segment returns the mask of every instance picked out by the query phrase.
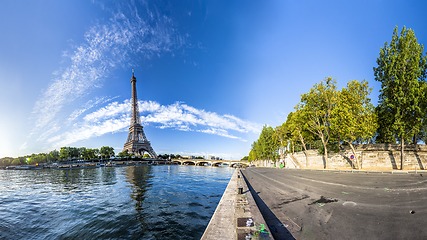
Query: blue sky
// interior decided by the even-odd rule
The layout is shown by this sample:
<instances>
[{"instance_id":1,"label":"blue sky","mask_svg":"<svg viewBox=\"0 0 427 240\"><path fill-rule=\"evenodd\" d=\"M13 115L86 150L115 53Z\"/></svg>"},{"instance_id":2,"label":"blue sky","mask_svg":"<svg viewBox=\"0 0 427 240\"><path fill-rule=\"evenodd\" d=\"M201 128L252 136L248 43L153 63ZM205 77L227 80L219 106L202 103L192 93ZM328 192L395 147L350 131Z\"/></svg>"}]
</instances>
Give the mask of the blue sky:
<instances>
[{"instance_id":1,"label":"blue sky","mask_svg":"<svg viewBox=\"0 0 427 240\"><path fill-rule=\"evenodd\" d=\"M373 69L381 47L391 39L394 26L412 28L421 44L427 43L425 13L426 1L136 1L13 1L5 0L0 9L0 157L15 157L33 153L47 152L65 146L96 148L112 145L117 153L121 151L127 137L130 118L131 76L134 67L142 122L147 137L158 154L169 153L185 155L213 155L228 159L239 159L248 154L252 142L257 139L264 123L274 127L285 121L287 115L300 100L300 95L306 92L316 83L329 76L337 79L340 89L351 79L367 80L374 89L371 98L376 106L380 84L374 81Z\"/></svg>"}]
</instances>

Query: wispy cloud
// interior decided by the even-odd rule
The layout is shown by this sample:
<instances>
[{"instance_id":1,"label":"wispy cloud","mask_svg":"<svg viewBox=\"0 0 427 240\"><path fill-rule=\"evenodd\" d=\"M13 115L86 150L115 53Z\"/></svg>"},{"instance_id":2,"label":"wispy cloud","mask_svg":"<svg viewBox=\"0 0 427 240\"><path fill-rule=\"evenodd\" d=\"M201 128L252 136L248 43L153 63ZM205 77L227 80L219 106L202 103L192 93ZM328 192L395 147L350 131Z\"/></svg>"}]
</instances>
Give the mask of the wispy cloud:
<instances>
[{"instance_id":1,"label":"wispy cloud","mask_svg":"<svg viewBox=\"0 0 427 240\"><path fill-rule=\"evenodd\" d=\"M228 138L237 139L241 141L247 140L229 132L249 133L247 132L259 133L263 125L241 119L231 115L222 115L201 109L197 109L181 102L177 102L173 104L165 106L153 101L139 101L139 106L142 124L151 126L163 129L168 128L181 131L192 131L216 135ZM99 136L109 133L113 133L127 130L129 126L131 104L128 99L121 103L117 102L112 102L106 106L84 116L82 122L72 130L60 135L52 137L49 141L56 147L65 146L81 140Z\"/></svg>"},{"instance_id":2,"label":"wispy cloud","mask_svg":"<svg viewBox=\"0 0 427 240\"><path fill-rule=\"evenodd\" d=\"M101 87L105 78L109 75L110 71L120 66L124 67L130 64L130 55L135 54L149 59L153 56L158 56L164 52L169 52L174 48L178 48L186 43L186 37L181 35L175 30L171 19L147 8L146 14L142 15L137 11L135 6L131 4L117 9L126 9L112 11L112 17L104 23L98 23L91 27L84 35L84 42L74 47L72 51L63 51L63 62L66 66L53 72L55 77L34 105L32 116L36 124L30 135L44 133L55 122L58 115L63 110L65 105L80 98L95 88ZM79 110L75 110L66 121L70 123L87 110L105 99L98 99ZM23 147L27 146L24 142Z\"/></svg>"},{"instance_id":3,"label":"wispy cloud","mask_svg":"<svg viewBox=\"0 0 427 240\"><path fill-rule=\"evenodd\" d=\"M68 119L67 122L70 123L73 121L82 114L93 107L110 101L118 97L118 96L110 98L104 97L99 97L101 98L96 97L94 100L90 100L85 104L83 108L74 110Z\"/></svg>"}]
</instances>

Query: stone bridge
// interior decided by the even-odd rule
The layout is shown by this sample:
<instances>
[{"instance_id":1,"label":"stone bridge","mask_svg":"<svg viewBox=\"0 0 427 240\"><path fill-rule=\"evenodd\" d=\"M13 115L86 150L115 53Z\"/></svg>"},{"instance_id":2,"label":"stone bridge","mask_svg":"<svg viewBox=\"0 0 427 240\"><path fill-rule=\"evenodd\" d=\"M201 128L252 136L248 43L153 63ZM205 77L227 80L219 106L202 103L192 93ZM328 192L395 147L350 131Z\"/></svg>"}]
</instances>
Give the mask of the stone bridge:
<instances>
[{"instance_id":1,"label":"stone bridge","mask_svg":"<svg viewBox=\"0 0 427 240\"><path fill-rule=\"evenodd\" d=\"M206 166L214 166L218 167L220 165L228 165L229 167L233 167L238 165L243 166L248 166L248 163L243 161L222 160L217 160L197 159L171 159L172 164L187 165Z\"/></svg>"}]
</instances>

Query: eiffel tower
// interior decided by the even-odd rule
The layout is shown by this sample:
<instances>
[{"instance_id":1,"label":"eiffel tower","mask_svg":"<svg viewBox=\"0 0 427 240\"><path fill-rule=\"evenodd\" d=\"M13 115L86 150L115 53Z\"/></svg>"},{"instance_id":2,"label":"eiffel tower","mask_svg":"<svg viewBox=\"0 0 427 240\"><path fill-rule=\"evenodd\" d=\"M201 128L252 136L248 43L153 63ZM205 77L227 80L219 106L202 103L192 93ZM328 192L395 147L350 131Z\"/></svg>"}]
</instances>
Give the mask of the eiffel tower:
<instances>
[{"instance_id":1,"label":"eiffel tower","mask_svg":"<svg viewBox=\"0 0 427 240\"><path fill-rule=\"evenodd\" d=\"M138 105L136 87L136 79L134 76L134 70L132 69L132 76L131 80L132 90L132 96L131 100L132 104L131 115L131 120L129 130L129 134L126 142L124 145L123 151L127 151L129 153L136 155L142 155L146 152L153 158L158 158L150 143L147 139L144 133L143 128L140 122L139 110Z\"/></svg>"}]
</instances>

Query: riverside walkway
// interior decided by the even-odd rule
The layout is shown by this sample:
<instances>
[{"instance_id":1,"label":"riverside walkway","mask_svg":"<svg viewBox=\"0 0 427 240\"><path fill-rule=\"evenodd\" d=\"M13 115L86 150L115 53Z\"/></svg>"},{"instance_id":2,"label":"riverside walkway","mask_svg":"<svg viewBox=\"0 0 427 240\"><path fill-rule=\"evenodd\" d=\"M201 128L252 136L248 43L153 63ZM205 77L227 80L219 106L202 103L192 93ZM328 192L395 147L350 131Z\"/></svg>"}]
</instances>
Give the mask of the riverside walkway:
<instances>
[{"instance_id":1,"label":"riverside walkway","mask_svg":"<svg viewBox=\"0 0 427 240\"><path fill-rule=\"evenodd\" d=\"M427 210L427 173L407 174L356 173L309 171L271 168L248 168L242 171L255 200L261 212L275 239L423 239L427 238L426 218Z\"/></svg>"},{"instance_id":2,"label":"riverside walkway","mask_svg":"<svg viewBox=\"0 0 427 240\"><path fill-rule=\"evenodd\" d=\"M240 169L236 169L230 180L228 185L201 239L202 240L228 240L232 239L243 240L247 239L270 240L273 238L267 227L263 217L260 212L242 176ZM241 192L237 191L240 186L241 188Z\"/></svg>"}]
</instances>

